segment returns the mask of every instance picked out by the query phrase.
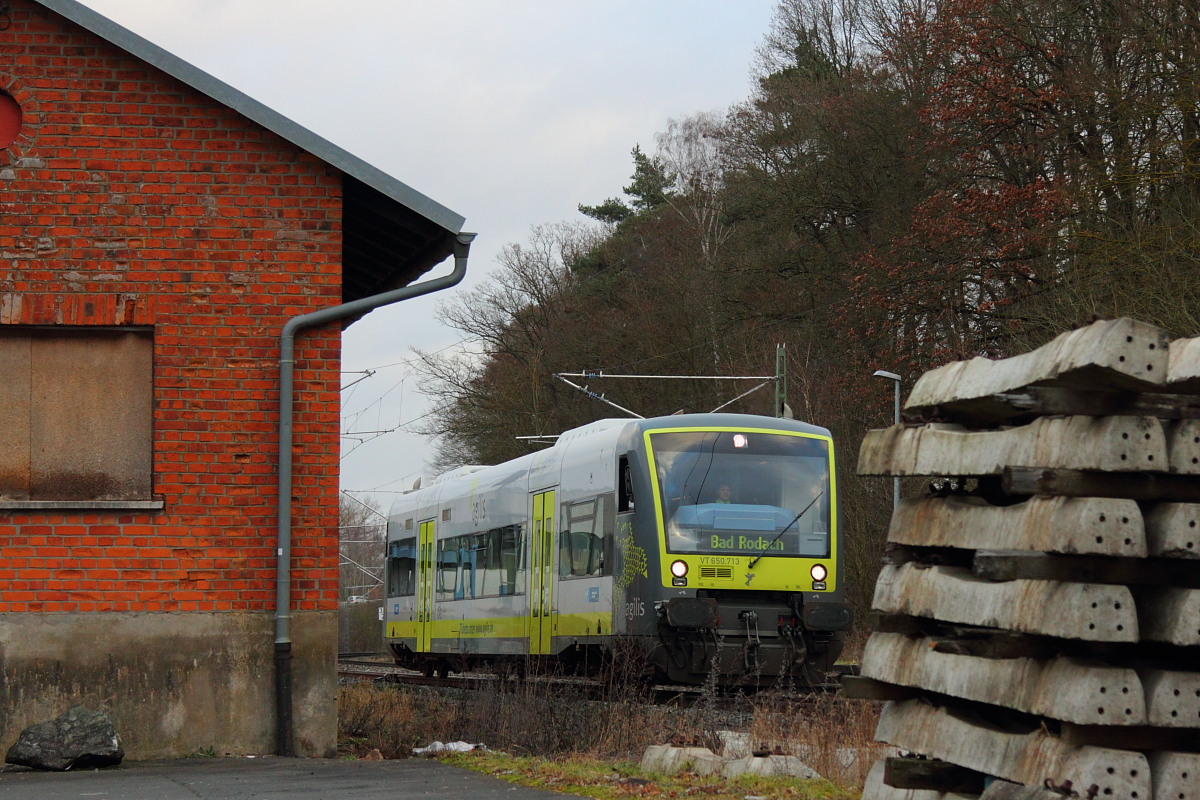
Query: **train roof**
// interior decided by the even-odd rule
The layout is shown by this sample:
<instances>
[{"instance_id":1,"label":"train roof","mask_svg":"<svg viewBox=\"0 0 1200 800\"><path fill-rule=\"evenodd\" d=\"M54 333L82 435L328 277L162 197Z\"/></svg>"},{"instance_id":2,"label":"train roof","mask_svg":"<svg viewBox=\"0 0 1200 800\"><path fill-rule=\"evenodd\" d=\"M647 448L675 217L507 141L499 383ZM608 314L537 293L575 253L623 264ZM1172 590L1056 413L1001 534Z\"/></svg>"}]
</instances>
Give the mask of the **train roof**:
<instances>
[{"instance_id":1,"label":"train roof","mask_svg":"<svg viewBox=\"0 0 1200 800\"><path fill-rule=\"evenodd\" d=\"M717 414L706 413L702 414L683 414L639 420L632 420L640 430L651 430L667 428L713 427L726 428L761 428L814 434L824 436L831 436L828 429L800 421L764 416L729 413Z\"/></svg>"},{"instance_id":2,"label":"train roof","mask_svg":"<svg viewBox=\"0 0 1200 800\"><path fill-rule=\"evenodd\" d=\"M763 428L802 432L830 437L830 430L800 421L745 414L705 414L682 414L642 419L632 418L605 418L566 431L559 435L551 447L496 465L501 466L516 463L590 435L619 428L633 427L640 431L680 427ZM490 468L486 466L462 466L439 475L428 484L433 485Z\"/></svg>"},{"instance_id":3,"label":"train roof","mask_svg":"<svg viewBox=\"0 0 1200 800\"><path fill-rule=\"evenodd\" d=\"M642 439L641 434L647 431L678 428L697 428L762 429L830 436L828 429L799 421L745 414L681 414L647 419L606 418L563 432L552 446L493 466L463 466L443 473L419 488L401 495L393 504L389 514L408 513L416 507L436 502L443 492L455 493L456 489L451 485L461 480L485 484L495 481L501 486L524 476L544 475L546 469L557 469L574 445L595 437L589 445L596 447L597 451L617 446L623 440L633 446Z\"/></svg>"},{"instance_id":4,"label":"train roof","mask_svg":"<svg viewBox=\"0 0 1200 800\"><path fill-rule=\"evenodd\" d=\"M708 427L731 428L763 428L808 433L825 436L831 436L828 429L800 421L745 414L708 414L683 414L642 419L632 418L605 418L566 431L559 435L552 446L493 466L514 465L588 436L615 429L633 428L640 431L673 428ZM461 466L439 475L426 485L433 485L491 468L487 466Z\"/></svg>"}]
</instances>

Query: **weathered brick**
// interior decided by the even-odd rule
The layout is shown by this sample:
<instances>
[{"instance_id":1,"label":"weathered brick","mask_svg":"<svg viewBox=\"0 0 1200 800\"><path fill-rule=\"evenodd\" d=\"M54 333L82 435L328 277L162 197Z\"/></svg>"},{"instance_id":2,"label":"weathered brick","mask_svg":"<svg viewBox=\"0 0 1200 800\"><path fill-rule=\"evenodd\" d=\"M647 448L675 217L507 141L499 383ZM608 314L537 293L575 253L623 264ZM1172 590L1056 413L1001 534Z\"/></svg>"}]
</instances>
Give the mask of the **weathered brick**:
<instances>
[{"instance_id":1,"label":"weathered brick","mask_svg":"<svg viewBox=\"0 0 1200 800\"><path fill-rule=\"evenodd\" d=\"M24 133L0 158L13 177L0 179L0 273L8 280L2 291L20 296L20 313L6 322L22 325L134 325L154 327L154 492L166 502L163 513L17 513L0 515L0 612L233 610L265 610L273 608L279 332L289 317L339 302L341 273L341 179L336 170L232 111L59 17L22 0L10 0L11 25L0 33L0 84L27 110ZM303 334L297 342L296 467L295 517L336 526L339 362L339 332L332 329ZM305 566L295 573L298 608L336 608L336 538L297 531L304 540Z\"/></svg>"}]
</instances>

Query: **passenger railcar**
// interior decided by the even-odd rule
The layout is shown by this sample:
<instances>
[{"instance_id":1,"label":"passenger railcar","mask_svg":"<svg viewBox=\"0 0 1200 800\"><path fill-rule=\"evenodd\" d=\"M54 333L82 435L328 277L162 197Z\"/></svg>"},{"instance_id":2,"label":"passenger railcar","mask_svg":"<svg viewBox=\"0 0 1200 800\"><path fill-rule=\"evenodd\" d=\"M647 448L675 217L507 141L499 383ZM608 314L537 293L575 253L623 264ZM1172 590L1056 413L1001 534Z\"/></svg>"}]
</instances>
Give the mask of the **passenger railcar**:
<instances>
[{"instance_id":1,"label":"passenger railcar","mask_svg":"<svg viewBox=\"0 0 1200 800\"><path fill-rule=\"evenodd\" d=\"M493 467L461 467L401 496L390 510L387 529L385 639L399 664L444 674L481 664L535 657L570 665L599 661L625 641L642 647L659 680L698 685L715 669L722 684L768 684L787 676L799 682L822 682L840 653L851 613L844 603L833 442L827 430L797 421L734 414L706 414L647 419L606 419L563 433L552 447Z\"/></svg>"}]
</instances>

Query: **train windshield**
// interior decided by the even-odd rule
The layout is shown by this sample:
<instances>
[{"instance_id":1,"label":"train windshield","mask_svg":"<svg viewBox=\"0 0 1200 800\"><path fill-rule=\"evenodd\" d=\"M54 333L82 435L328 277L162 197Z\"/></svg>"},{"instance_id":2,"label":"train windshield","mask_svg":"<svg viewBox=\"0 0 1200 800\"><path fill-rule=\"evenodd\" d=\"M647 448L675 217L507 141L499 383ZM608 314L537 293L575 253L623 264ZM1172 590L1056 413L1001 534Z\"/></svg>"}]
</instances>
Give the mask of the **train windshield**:
<instances>
[{"instance_id":1,"label":"train windshield","mask_svg":"<svg viewBox=\"0 0 1200 800\"><path fill-rule=\"evenodd\" d=\"M829 450L827 440L792 435L755 432L651 432L651 446L656 466L667 546L669 552L800 557L830 557L830 509Z\"/></svg>"}]
</instances>

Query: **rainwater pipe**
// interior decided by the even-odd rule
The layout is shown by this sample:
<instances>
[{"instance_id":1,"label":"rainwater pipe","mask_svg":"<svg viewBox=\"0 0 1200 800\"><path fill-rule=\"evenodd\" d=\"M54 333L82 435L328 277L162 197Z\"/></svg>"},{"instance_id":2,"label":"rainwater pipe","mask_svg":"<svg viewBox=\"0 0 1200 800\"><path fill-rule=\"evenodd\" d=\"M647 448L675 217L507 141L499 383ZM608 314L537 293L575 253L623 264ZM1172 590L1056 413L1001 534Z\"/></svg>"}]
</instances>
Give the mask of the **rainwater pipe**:
<instances>
[{"instance_id":1,"label":"rainwater pipe","mask_svg":"<svg viewBox=\"0 0 1200 800\"><path fill-rule=\"evenodd\" d=\"M457 233L453 244L454 270L445 276L294 317L285 324L280 339L280 412L278 506L278 537L274 660L275 668L277 751L280 756L294 756L291 663L291 600L290 593L293 409L294 339L300 331L350 317L361 315L378 308L452 287L459 283L465 275L471 243L477 234Z\"/></svg>"}]
</instances>

